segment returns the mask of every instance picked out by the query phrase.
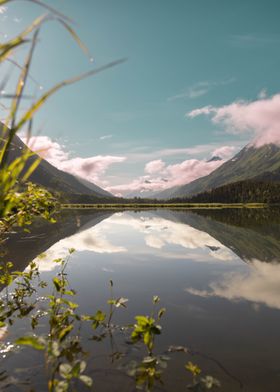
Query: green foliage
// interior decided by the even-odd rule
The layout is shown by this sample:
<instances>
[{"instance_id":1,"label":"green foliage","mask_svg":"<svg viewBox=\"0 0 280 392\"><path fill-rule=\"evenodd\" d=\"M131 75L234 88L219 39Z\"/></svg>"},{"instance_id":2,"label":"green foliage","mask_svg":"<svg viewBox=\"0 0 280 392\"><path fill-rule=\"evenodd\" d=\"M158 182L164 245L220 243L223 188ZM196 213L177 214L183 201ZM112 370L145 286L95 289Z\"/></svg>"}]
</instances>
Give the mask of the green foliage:
<instances>
[{"instance_id":1,"label":"green foliage","mask_svg":"<svg viewBox=\"0 0 280 392\"><path fill-rule=\"evenodd\" d=\"M143 341L147 348L149 353L151 353L153 349L154 345L154 341L155 335L157 335L161 334L161 326L157 324L155 319L151 317L145 316L137 316L135 317L136 321L136 325L135 323L134 329L131 335L131 338L133 342L139 342L137 341L143 340Z\"/></svg>"},{"instance_id":2,"label":"green foliage","mask_svg":"<svg viewBox=\"0 0 280 392\"><path fill-rule=\"evenodd\" d=\"M202 371L199 367L198 365L194 364L190 361L185 365L185 369L192 374L193 378L193 381L191 385L188 385L188 389L197 392L203 392L207 390L219 388L221 385L219 381L213 377L209 375L207 375L203 377L197 377L201 375Z\"/></svg>"},{"instance_id":3,"label":"green foliage","mask_svg":"<svg viewBox=\"0 0 280 392\"><path fill-rule=\"evenodd\" d=\"M148 392L152 391L154 387L157 383L163 385L162 377L163 371L167 366L167 362L169 359L169 357L161 356L148 356L143 359L140 363L132 362L129 369L128 374L134 377L137 389L143 389Z\"/></svg>"},{"instance_id":4,"label":"green foliage","mask_svg":"<svg viewBox=\"0 0 280 392\"><path fill-rule=\"evenodd\" d=\"M45 348L45 342L40 340L38 337L34 336L25 336L27 337L22 337L17 339L16 342L16 344L23 345L31 346L33 348L37 350L44 350Z\"/></svg>"},{"instance_id":5,"label":"green foliage","mask_svg":"<svg viewBox=\"0 0 280 392\"><path fill-rule=\"evenodd\" d=\"M0 222L0 233L9 229L14 226L19 226L23 227L31 224L35 217L42 217L53 223L55 221L54 214L59 209L59 205L55 198L46 190L38 186L31 183L28 183L23 187L21 192L17 192L11 191L7 194L6 199L7 200L5 216Z\"/></svg>"},{"instance_id":6,"label":"green foliage","mask_svg":"<svg viewBox=\"0 0 280 392\"><path fill-rule=\"evenodd\" d=\"M127 374L135 379L136 388L150 392L157 384L163 384L162 376L166 370L170 357L154 354L155 344L155 337L163 331L159 323L165 312L165 308L158 308L160 301L159 296L154 296L152 310L149 316L139 315L135 317L136 323L132 325L113 325L113 316L116 309L126 308L127 299L122 297L115 298L113 291L113 281L110 281L110 299L106 302L109 306L108 312L99 309L94 314L80 314L78 305L75 301L76 292L69 285L67 277L67 266L74 249L69 249L69 254L67 258L53 261L60 267L58 272L51 282L50 288L47 283L41 280L38 265L34 262L30 263L29 268L23 272L13 271L13 263L7 263L0 267L0 282L10 288L0 299L0 327L15 323L17 319L26 318L30 319L31 332L25 336L21 336L15 341L16 345L44 352L47 374L49 392L71 391L76 383L80 383L89 388L94 384L90 375L85 374L87 357L88 354L84 347L80 332L83 324L90 323L93 330L98 333L87 342L98 343L108 338L111 346L112 352L110 356L112 361L118 361L127 355L115 348L114 339L115 333L130 331L131 342L140 353L145 349L148 354L136 361L131 361L127 367ZM201 370L189 361L185 368L193 375L193 383L187 387L197 391L202 391L220 386L219 382L211 376L201 376ZM48 330L43 334L37 332L40 318L44 320L44 324L48 324ZM183 352L189 356L190 351L181 346L171 346L170 352ZM46 288L51 294L40 298L36 295L39 288ZM44 304L42 312L42 300Z\"/></svg>"},{"instance_id":7,"label":"green foliage","mask_svg":"<svg viewBox=\"0 0 280 392\"><path fill-rule=\"evenodd\" d=\"M255 203L276 204L280 204L280 182L265 181L247 180L227 184L196 195L188 198L172 199L169 202L194 203Z\"/></svg>"},{"instance_id":8,"label":"green foliage","mask_svg":"<svg viewBox=\"0 0 280 392\"><path fill-rule=\"evenodd\" d=\"M135 317L136 323L133 330L131 334L131 338L133 342L137 342L142 340L146 347L150 356L152 353L154 345L155 336L161 334L161 327L158 323L165 312L165 308L159 309L156 320L154 317L155 310L155 306L160 302L160 298L154 295L153 300L154 307L150 316L146 316L140 315Z\"/></svg>"}]
</instances>

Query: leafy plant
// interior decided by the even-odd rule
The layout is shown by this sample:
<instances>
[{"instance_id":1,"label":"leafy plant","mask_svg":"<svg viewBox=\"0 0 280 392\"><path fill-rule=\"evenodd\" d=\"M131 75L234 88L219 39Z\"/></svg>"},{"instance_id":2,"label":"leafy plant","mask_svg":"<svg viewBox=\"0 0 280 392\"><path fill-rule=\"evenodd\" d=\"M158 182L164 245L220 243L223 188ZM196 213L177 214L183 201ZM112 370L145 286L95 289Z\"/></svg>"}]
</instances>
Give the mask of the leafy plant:
<instances>
[{"instance_id":1,"label":"leafy plant","mask_svg":"<svg viewBox=\"0 0 280 392\"><path fill-rule=\"evenodd\" d=\"M149 355L151 355L153 350L154 344L155 336L161 334L161 327L158 323L165 312L165 308L161 308L157 314L157 319L154 318L154 309L150 316L144 316L140 315L135 317L136 323L132 332L131 337L133 342L143 341L147 349ZM153 304L156 305L160 300L158 296L154 296L153 300Z\"/></svg>"}]
</instances>

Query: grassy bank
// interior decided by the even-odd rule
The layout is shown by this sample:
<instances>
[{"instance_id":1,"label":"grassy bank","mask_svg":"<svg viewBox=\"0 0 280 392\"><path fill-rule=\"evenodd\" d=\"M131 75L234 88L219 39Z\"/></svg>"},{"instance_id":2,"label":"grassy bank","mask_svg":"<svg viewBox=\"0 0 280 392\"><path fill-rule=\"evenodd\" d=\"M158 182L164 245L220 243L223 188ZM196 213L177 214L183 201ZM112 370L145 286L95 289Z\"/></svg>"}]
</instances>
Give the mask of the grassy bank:
<instances>
[{"instance_id":1,"label":"grassy bank","mask_svg":"<svg viewBox=\"0 0 280 392\"><path fill-rule=\"evenodd\" d=\"M264 203L234 203L230 204L224 203L123 203L121 204L115 203L113 204L62 204L61 207L63 209L96 209L117 210L121 210L125 209L129 210L142 209L140 210L153 209L215 209L238 208L265 208L269 206Z\"/></svg>"}]
</instances>

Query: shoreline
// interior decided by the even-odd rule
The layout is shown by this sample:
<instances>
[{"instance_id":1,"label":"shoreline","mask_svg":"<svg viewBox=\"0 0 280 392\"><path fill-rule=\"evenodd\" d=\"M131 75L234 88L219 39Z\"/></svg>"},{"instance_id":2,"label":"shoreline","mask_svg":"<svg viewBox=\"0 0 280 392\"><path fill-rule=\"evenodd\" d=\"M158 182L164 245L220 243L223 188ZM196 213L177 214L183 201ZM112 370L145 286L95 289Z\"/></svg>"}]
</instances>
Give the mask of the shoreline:
<instances>
[{"instance_id":1,"label":"shoreline","mask_svg":"<svg viewBox=\"0 0 280 392\"><path fill-rule=\"evenodd\" d=\"M244 208L248 209L252 209L256 208L261 209L271 207L265 203L202 203L145 203L141 204L137 203L103 204L83 204L65 203L61 205L61 209L84 209L123 210L133 210L162 209L229 209L236 208L240 209Z\"/></svg>"}]
</instances>

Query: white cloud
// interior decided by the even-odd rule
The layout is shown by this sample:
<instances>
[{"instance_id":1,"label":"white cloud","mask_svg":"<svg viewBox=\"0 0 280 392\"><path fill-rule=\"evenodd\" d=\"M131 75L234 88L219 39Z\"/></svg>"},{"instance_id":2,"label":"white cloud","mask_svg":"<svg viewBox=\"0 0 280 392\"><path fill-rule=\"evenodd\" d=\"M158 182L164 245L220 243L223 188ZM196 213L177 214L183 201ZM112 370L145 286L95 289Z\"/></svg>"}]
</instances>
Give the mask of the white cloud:
<instances>
[{"instance_id":1,"label":"white cloud","mask_svg":"<svg viewBox=\"0 0 280 392\"><path fill-rule=\"evenodd\" d=\"M167 148L145 152L138 152L138 148L134 151L130 152L126 154L127 158L134 161L143 161L159 159L166 157L184 156L189 155L193 156L210 154L209 153L219 146L218 144L206 144L204 145L197 145L189 147L179 148Z\"/></svg>"},{"instance_id":2,"label":"white cloud","mask_svg":"<svg viewBox=\"0 0 280 392\"><path fill-rule=\"evenodd\" d=\"M191 118L192 118L202 115L210 115L213 123L224 125L228 133L243 134L250 134L254 136L253 144L257 146L272 143L280 144L280 133L279 129L280 119L280 93L273 96L257 100L252 102L246 101L239 101L220 107L208 106L193 110L187 114Z\"/></svg>"},{"instance_id":3,"label":"white cloud","mask_svg":"<svg viewBox=\"0 0 280 392\"><path fill-rule=\"evenodd\" d=\"M107 183L103 179L105 173L112 164L124 162L127 158L122 156L101 155L85 158L78 157L74 158L70 158L69 153L65 151L64 147L47 136L32 136L28 143L29 147L57 168L64 171L81 177L87 180L103 186ZM27 142L26 138L22 137L23 142Z\"/></svg>"},{"instance_id":4,"label":"white cloud","mask_svg":"<svg viewBox=\"0 0 280 392\"><path fill-rule=\"evenodd\" d=\"M164 169L165 165L165 163L161 160L153 160L155 161L148 162L145 166L145 172L149 174L157 173L162 171Z\"/></svg>"},{"instance_id":5,"label":"white cloud","mask_svg":"<svg viewBox=\"0 0 280 392\"><path fill-rule=\"evenodd\" d=\"M190 88L185 92L181 93L168 98L168 100L169 102L174 101L180 99L194 99L202 96L207 94L209 90L209 86L207 84L203 85L201 85L200 83Z\"/></svg>"},{"instance_id":6,"label":"white cloud","mask_svg":"<svg viewBox=\"0 0 280 392\"><path fill-rule=\"evenodd\" d=\"M192 288L187 288L186 291L194 295L197 295L203 297L209 297L214 296L224 298L233 301L244 300L252 302L254 304L263 304L271 308L280 309L280 264L271 264L259 261L260 260L252 260L249 271L226 274L221 281L210 283L210 290L196 290Z\"/></svg>"},{"instance_id":7,"label":"white cloud","mask_svg":"<svg viewBox=\"0 0 280 392\"><path fill-rule=\"evenodd\" d=\"M195 99L202 96L206 95L209 91L216 87L220 86L224 86L233 83L235 80L235 78L231 78L227 79L215 82L207 81L202 81L195 84L191 86L185 91L179 94L172 96L167 99L167 101L174 101L180 99Z\"/></svg>"},{"instance_id":8,"label":"white cloud","mask_svg":"<svg viewBox=\"0 0 280 392\"><path fill-rule=\"evenodd\" d=\"M140 177L128 183L119 185L109 186L106 189L111 192L116 194L117 193L124 194L137 191L137 192L141 191L145 197L145 191L160 191L172 187L186 184L196 179L207 175L216 169L222 164L224 163L224 160L207 162L205 160L189 159L176 164L167 165L161 160L152 161L146 164L145 171L149 174Z\"/></svg>"},{"instance_id":9,"label":"white cloud","mask_svg":"<svg viewBox=\"0 0 280 392\"><path fill-rule=\"evenodd\" d=\"M105 183L102 179L106 171L112 164L124 162L126 159L125 157L111 156L110 155L106 156L98 155L100 156L96 156L87 158L75 158L64 161L60 163L60 169L70 173L74 175L77 175L90 181L96 183L103 185Z\"/></svg>"},{"instance_id":10,"label":"white cloud","mask_svg":"<svg viewBox=\"0 0 280 392\"><path fill-rule=\"evenodd\" d=\"M110 139L114 136L111 134L107 134L109 135L104 135L99 137L100 140L105 140Z\"/></svg>"},{"instance_id":11,"label":"white cloud","mask_svg":"<svg viewBox=\"0 0 280 392\"><path fill-rule=\"evenodd\" d=\"M236 150L237 150L235 146L223 146L218 148L213 151L212 156L217 156L223 159L227 159L226 160L230 158L235 154Z\"/></svg>"}]
</instances>

